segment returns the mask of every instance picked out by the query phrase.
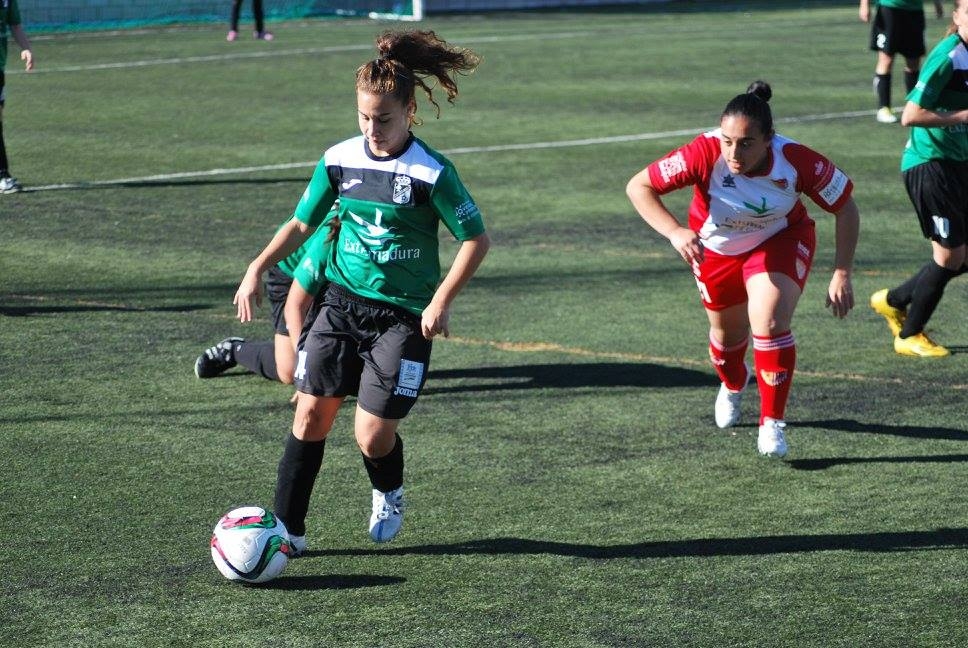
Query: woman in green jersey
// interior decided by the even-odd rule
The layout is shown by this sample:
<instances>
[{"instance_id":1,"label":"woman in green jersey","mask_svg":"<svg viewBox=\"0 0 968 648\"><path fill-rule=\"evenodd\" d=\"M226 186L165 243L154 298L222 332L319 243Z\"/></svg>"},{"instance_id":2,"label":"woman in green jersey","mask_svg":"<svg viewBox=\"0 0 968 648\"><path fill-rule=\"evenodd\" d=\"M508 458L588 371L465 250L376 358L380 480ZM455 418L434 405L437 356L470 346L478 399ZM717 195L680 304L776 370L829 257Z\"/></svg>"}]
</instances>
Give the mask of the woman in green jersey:
<instances>
[{"instance_id":1,"label":"woman in green jersey","mask_svg":"<svg viewBox=\"0 0 968 648\"><path fill-rule=\"evenodd\" d=\"M924 330L950 280L966 271L966 241L968 237L968 0L956 0L948 35L928 55L915 88L909 95L902 117L902 124L911 127L910 137L902 155L901 168L906 188L916 211L924 237L931 241L932 259L904 283L894 288L877 291L871 298L871 308L886 318L894 338L894 349L898 354L922 357L949 356L949 350L929 339Z\"/></svg>"},{"instance_id":2,"label":"woman in green jersey","mask_svg":"<svg viewBox=\"0 0 968 648\"><path fill-rule=\"evenodd\" d=\"M481 263L490 245L479 210L449 160L413 135L418 86L440 114L431 88L443 89L451 103L457 98L456 76L475 69L480 59L472 51L450 46L430 31L386 31L376 39L378 56L356 70L357 117L361 134L327 149L295 210L295 218L280 230L249 267L235 297L239 319L246 322L259 298L259 278L263 271L292 250L318 225L338 197L340 231L325 273L330 282L320 314L299 349L295 378L299 395L293 426L278 467L274 511L287 525L297 554L306 549L305 526L311 491L323 458L324 444L339 407L347 396L356 395L354 431L373 490L369 532L374 542L390 541L400 530L403 513L403 443L396 430L417 399L427 376L432 340L438 334L448 335L450 305ZM437 232L442 223L461 244L449 271L441 280Z\"/></svg>"}]
</instances>

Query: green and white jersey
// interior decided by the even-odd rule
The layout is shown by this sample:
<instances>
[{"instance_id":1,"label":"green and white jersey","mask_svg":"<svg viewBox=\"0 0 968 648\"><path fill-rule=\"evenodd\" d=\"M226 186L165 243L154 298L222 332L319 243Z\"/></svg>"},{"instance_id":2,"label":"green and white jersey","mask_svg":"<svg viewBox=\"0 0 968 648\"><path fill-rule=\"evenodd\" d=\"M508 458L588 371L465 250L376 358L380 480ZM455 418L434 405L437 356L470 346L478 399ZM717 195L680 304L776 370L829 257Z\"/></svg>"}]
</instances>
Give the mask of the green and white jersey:
<instances>
[{"instance_id":1,"label":"green and white jersey","mask_svg":"<svg viewBox=\"0 0 968 648\"><path fill-rule=\"evenodd\" d=\"M399 154L383 158L374 157L362 135L337 144L326 151L295 211L295 217L311 226L318 226L334 201L339 198L338 212L341 226L326 272L327 279L362 297L389 303L419 315L429 303L440 280L438 229L441 222L461 242L484 233L484 225L479 209L462 183L453 164L413 135Z\"/></svg>"},{"instance_id":2,"label":"green and white jersey","mask_svg":"<svg viewBox=\"0 0 968 648\"><path fill-rule=\"evenodd\" d=\"M299 250L303 252L301 259L291 274L293 278L309 295L316 295L327 282L325 272L332 250L333 242L330 238L330 228L321 225Z\"/></svg>"},{"instance_id":3,"label":"green and white jersey","mask_svg":"<svg viewBox=\"0 0 968 648\"><path fill-rule=\"evenodd\" d=\"M21 24L21 18L18 6L16 0L0 0L0 71L4 71L6 62L8 50L8 32L10 26Z\"/></svg>"},{"instance_id":4,"label":"green and white jersey","mask_svg":"<svg viewBox=\"0 0 968 648\"><path fill-rule=\"evenodd\" d=\"M954 111L968 108L968 48L957 34L953 34L942 40L930 53L923 64L916 87L907 95L907 99L926 109L941 111ZM901 165L902 171L931 160L968 161L968 124L958 124L945 127L911 127L910 136L902 156Z\"/></svg>"}]
</instances>

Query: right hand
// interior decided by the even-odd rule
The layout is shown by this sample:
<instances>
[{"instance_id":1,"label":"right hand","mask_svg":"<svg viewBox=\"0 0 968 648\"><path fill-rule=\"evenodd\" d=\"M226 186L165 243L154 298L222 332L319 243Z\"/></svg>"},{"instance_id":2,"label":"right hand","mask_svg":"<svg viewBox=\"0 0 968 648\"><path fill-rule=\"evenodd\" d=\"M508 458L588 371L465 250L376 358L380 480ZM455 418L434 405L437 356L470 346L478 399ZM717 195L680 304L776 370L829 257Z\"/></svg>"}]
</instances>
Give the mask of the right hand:
<instances>
[{"instance_id":1,"label":"right hand","mask_svg":"<svg viewBox=\"0 0 968 648\"><path fill-rule=\"evenodd\" d=\"M261 307L260 277L261 273L255 273L251 267L247 271L234 297L233 302L237 307L237 315L240 321L244 323L252 320L254 311L253 304L257 307Z\"/></svg>"},{"instance_id":2,"label":"right hand","mask_svg":"<svg viewBox=\"0 0 968 648\"><path fill-rule=\"evenodd\" d=\"M691 266L697 265L703 261L704 255L704 247L698 235L689 228L679 227L668 236L670 242L683 259Z\"/></svg>"}]
</instances>

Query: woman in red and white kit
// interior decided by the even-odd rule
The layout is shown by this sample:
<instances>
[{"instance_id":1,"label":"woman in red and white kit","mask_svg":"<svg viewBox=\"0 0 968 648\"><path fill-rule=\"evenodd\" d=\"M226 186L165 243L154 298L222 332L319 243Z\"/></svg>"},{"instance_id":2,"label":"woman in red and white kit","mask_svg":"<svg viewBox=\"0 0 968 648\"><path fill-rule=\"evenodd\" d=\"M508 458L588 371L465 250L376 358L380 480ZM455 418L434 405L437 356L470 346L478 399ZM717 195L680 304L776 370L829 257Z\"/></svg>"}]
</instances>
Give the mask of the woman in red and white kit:
<instances>
[{"instance_id":1,"label":"woman in red and white kit","mask_svg":"<svg viewBox=\"0 0 968 648\"><path fill-rule=\"evenodd\" d=\"M796 362L796 345L791 329L792 317L811 268L816 244L814 224L799 196L804 193L823 209L836 215L834 272L827 291L826 304L841 319L854 307L851 283L852 264L859 230L859 213L852 196L852 181L824 156L797 142L776 134L768 101L773 96L769 85L759 80L726 104L718 129L703 134L646 167L629 181L626 192L637 211L654 230L666 237L693 270L710 324L709 354L722 383L715 405L715 421L721 429L739 423L741 395L751 375L744 359L752 332L754 365L761 399L757 448L761 454L779 457L786 455L785 409ZM691 185L695 188L685 228L660 200L663 194Z\"/></svg>"}]
</instances>

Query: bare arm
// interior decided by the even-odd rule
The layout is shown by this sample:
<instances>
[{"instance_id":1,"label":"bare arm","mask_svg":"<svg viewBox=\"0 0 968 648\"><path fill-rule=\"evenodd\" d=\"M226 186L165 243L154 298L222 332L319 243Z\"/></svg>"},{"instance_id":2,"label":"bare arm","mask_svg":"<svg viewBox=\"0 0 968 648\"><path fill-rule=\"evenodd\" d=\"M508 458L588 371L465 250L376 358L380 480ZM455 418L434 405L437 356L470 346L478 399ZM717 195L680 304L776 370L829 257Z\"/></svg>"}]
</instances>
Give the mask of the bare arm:
<instances>
[{"instance_id":1,"label":"bare arm","mask_svg":"<svg viewBox=\"0 0 968 648\"><path fill-rule=\"evenodd\" d=\"M264 271L296 250L308 237L314 229L308 226L297 219L293 218L279 229L263 251L250 263L234 298L233 302L237 307L237 315L241 322L251 321L253 314L253 301L256 306L261 306L260 280Z\"/></svg>"},{"instance_id":2,"label":"bare arm","mask_svg":"<svg viewBox=\"0 0 968 648\"><path fill-rule=\"evenodd\" d=\"M297 350L298 342L307 314L315 297L306 291L298 281L294 281L291 286L284 307L284 318L294 355Z\"/></svg>"},{"instance_id":3,"label":"bare arm","mask_svg":"<svg viewBox=\"0 0 968 648\"><path fill-rule=\"evenodd\" d=\"M870 4L869 0L860 0L859 8L859 12L858 12L860 20L864 22L869 22L870 16Z\"/></svg>"},{"instance_id":4,"label":"bare arm","mask_svg":"<svg viewBox=\"0 0 968 648\"><path fill-rule=\"evenodd\" d=\"M907 101L901 117L901 123L905 126L936 127L941 127L964 124L968 123L968 109L953 111L937 111L924 108L911 101Z\"/></svg>"},{"instance_id":5,"label":"bare arm","mask_svg":"<svg viewBox=\"0 0 968 648\"><path fill-rule=\"evenodd\" d=\"M834 271L829 285L825 302L835 316L841 318L845 317L854 306L854 300L851 281L853 261L859 234L860 220L858 208L852 196L848 201L836 214Z\"/></svg>"},{"instance_id":6,"label":"bare arm","mask_svg":"<svg viewBox=\"0 0 968 648\"><path fill-rule=\"evenodd\" d=\"M703 247L698 235L687 227L682 226L676 218L665 206L659 194L652 186L647 169L643 169L628 182L626 192L637 212L657 233L667 238L683 259L691 265L701 262L703 258Z\"/></svg>"},{"instance_id":7,"label":"bare arm","mask_svg":"<svg viewBox=\"0 0 968 648\"><path fill-rule=\"evenodd\" d=\"M30 43L26 33L21 24L17 24L10 27L11 34L21 49L21 58L25 63L25 67L26 71L31 71L34 66L33 57Z\"/></svg>"},{"instance_id":8,"label":"bare arm","mask_svg":"<svg viewBox=\"0 0 968 648\"><path fill-rule=\"evenodd\" d=\"M451 304L459 292L475 273L489 250L490 240L485 232L476 237L462 242L450 269L437 289L430 303L421 314L421 329L424 337L429 340L439 333L449 337L449 313Z\"/></svg>"}]
</instances>

